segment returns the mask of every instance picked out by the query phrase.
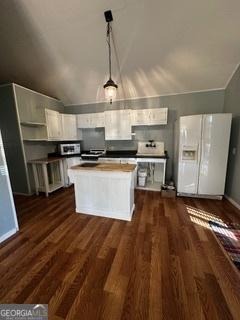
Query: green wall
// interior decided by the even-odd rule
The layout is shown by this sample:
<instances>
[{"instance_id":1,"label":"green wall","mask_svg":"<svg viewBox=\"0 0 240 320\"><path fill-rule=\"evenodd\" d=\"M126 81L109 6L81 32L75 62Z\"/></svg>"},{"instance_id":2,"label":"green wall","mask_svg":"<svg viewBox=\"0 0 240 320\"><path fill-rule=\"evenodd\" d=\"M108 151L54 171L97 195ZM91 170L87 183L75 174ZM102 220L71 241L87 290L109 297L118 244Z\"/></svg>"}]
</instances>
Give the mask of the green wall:
<instances>
[{"instance_id":1,"label":"green wall","mask_svg":"<svg viewBox=\"0 0 240 320\"><path fill-rule=\"evenodd\" d=\"M134 127L133 132L137 133L136 134L132 141L104 141L104 129L89 129L83 130L83 137L82 148L86 150L93 148L102 148L104 147L114 149L137 149L137 142L140 140L147 140L152 139L165 142L165 150L167 150L169 155L169 160L167 166L167 179L171 178L173 171L172 165L173 167L174 133L174 126L175 120L184 115L188 115L206 113L218 113L223 111L224 99L224 90L213 90L211 91L197 92L148 98L139 99L114 102L112 105L104 103L81 105L77 105L65 106L65 113L84 113L101 112L105 110L114 109L130 108L134 109L151 108L168 107L169 111L169 115L168 124L163 126L142 126Z\"/></svg>"},{"instance_id":2,"label":"green wall","mask_svg":"<svg viewBox=\"0 0 240 320\"><path fill-rule=\"evenodd\" d=\"M233 114L233 118L231 134L228 167L226 185L226 194L236 202L240 205L240 67L238 67L237 71L236 71L228 85L225 91L224 112L228 112Z\"/></svg>"}]
</instances>

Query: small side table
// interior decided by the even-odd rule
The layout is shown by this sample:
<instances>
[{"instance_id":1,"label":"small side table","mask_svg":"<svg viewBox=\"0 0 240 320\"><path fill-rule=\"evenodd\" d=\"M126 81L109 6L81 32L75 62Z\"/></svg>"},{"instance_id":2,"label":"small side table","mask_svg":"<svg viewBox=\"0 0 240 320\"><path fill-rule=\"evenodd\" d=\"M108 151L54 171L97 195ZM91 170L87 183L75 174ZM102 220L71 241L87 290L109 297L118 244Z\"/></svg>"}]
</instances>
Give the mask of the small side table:
<instances>
[{"instance_id":1,"label":"small side table","mask_svg":"<svg viewBox=\"0 0 240 320\"><path fill-rule=\"evenodd\" d=\"M49 157L51 158L46 158L27 161L32 165L35 187L36 195L39 195L39 192L45 192L47 198L49 194L50 193L64 186L63 160L65 160L63 158L59 157Z\"/></svg>"}]
</instances>

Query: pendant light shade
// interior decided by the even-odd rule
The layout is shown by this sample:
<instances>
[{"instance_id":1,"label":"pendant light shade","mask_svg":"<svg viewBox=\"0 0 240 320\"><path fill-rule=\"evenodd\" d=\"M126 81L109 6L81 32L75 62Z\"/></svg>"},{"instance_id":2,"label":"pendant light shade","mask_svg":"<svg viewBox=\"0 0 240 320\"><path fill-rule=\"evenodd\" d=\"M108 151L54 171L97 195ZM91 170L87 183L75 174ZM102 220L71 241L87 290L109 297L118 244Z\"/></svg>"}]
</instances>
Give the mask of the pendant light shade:
<instances>
[{"instance_id":1,"label":"pendant light shade","mask_svg":"<svg viewBox=\"0 0 240 320\"><path fill-rule=\"evenodd\" d=\"M109 80L105 83L103 87L105 92L105 97L112 105L112 101L116 98L117 90L118 87L112 79L111 60L111 35L112 31L111 24L112 20L113 20L111 11L109 10L104 13L107 24L107 36L108 52L109 72Z\"/></svg>"},{"instance_id":2,"label":"pendant light shade","mask_svg":"<svg viewBox=\"0 0 240 320\"><path fill-rule=\"evenodd\" d=\"M104 87L105 94L105 98L111 103L112 103L112 101L116 98L117 90L118 87L111 78L110 78L103 87Z\"/></svg>"}]
</instances>

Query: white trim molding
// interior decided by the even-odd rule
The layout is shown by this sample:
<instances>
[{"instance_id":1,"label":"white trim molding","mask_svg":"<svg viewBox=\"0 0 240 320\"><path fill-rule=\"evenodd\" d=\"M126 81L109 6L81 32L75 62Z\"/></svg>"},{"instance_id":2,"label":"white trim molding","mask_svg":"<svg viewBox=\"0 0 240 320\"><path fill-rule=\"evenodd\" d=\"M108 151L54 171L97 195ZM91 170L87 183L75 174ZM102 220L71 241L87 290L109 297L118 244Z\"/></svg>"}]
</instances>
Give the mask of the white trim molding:
<instances>
[{"instance_id":1,"label":"white trim molding","mask_svg":"<svg viewBox=\"0 0 240 320\"><path fill-rule=\"evenodd\" d=\"M240 210L240 204L239 204L234 200L230 197L225 194L224 197L234 206L238 209Z\"/></svg>"},{"instance_id":2,"label":"white trim molding","mask_svg":"<svg viewBox=\"0 0 240 320\"><path fill-rule=\"evenodd\" d=\"M0 237L0 243L6 240L13 235L18 231L18 228L13 228L15 229L12 229Z\"/></svg>"},{"instance_id":3,"label":"white trim molding","mask_svg":"<svg viewBox=\"0 0 240 320\"><path fill-rule=\"evenodd\" d=\"M221 87L219 88L215 88L205 89L193 91L188 91L172 93L161 94L148 96L126 97L128 98L122 99L117 99L113 101L115 102L120 102L136 100L154 98L158 98L172 96L180 95L184 95L198 93L202 93L216 91L223 91L227 88ZM84 102L68 104L64 102L63 101L64 107L79 106L83 106L95 104L105 104L108 102L105 100L99 100L101 101L96 101Z\"/></svg>"}]
</instances>

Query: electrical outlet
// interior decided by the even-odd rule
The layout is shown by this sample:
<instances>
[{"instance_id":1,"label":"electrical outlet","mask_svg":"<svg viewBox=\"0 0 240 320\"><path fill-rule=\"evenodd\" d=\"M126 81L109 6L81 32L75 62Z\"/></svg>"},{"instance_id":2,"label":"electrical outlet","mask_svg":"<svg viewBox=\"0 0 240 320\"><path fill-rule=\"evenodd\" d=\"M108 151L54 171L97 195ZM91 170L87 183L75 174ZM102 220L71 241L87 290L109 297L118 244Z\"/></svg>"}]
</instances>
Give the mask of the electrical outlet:
<instances>
[{"instance_id":1,"label":"electrical outlet","mask_svg":"<svg viewBox=\"0 0 240 320\"><path fill-rule=\"evenodd\" d=\"M232 150L232 154L235 155L236 155L237 150L235 146Z\"/></svg>"}]
</instances>

